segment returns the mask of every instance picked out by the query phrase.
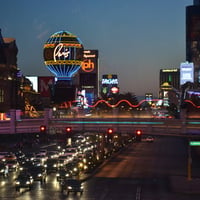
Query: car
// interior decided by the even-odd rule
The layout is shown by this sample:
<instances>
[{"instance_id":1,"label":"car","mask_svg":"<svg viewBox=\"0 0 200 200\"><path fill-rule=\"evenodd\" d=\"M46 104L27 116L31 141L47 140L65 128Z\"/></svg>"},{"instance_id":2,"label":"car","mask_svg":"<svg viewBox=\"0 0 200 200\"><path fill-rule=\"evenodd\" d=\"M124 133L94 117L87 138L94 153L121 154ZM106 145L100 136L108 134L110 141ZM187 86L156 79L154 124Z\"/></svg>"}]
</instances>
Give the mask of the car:
<instances>
[{"instance_id":1,"label":"car","mask_svg":"<svg viewBox=\"0 0 200 200\"><path fill-rule=\"evenodd\" d=\"M29 152L25 154L26 161L33 161L34 160L36 156L35 153Z\"/></svg>"},{"instance_id":2,"label":"car","mask_svg":"<svg viewBox=\"0 0 200 200\"><path fill-rule=\"evenodd\" d=\"M61 192L64 193L62 192L67 191L67 194L71 193L69 192L74 192L76 194L79 192L81 195L83 192L83 184L80 180L74 179L66 179L62 181L61 184Z\"/></svg>"},{"instance_id":3,"label":"car","mask_svg":"<svg viewBox=\"0 0 200 200\"><path fill-rule=\"evenodd\" d=\"M0 161L6 161L4 160L5 156L6 156L10 153L6 152L0 152Z\"/></svg>"},{"instance_id":4,"label":"car","mask_svg":"<svg viewBox=\"0 0 200 200\"><path fill-rule=\"evenodd\" d=\"M34 164L32 161L25 161L25 162L20 164L19 169L20 171L27 170L28 171L32 166L33 168Z\"/></svg>"},{"instance_id":5,"label":"car","mask_svg":"<svg viewBox=\"0 0 200 200\"><path fill-rule=\"evenodd\" d=\"M32 176L34 181L40 181L41 183L41 184L46 182L46 179L47 175L46 170L44 166L34 166L30 168L29 168L28 172L29 170L29 172Z\"/></svg>"},{"instance_id":6,"label":"car","mask_svg":"<svg viewBox=\"0 0 200 200\"><path fill-rule=\"evenodd\" d=\"M58 158L59 154L59 152L57 151L48 151L47 154L48 158Z\"/></svg>"},{"instance_id":7,"label":"car","mask_svg":"<svg viewBox=\"0 0 200 200\"><path fill-rule=\"evenodd\" d=\"M151 136L147 136L145 141L148 142L153 142L154 140L155 139Z\"/></svg>"},{"instance_id":8,"label":"car","mask_svg":"<svg viewBox=\"0 0 200 200\"><path fill-rule=\"evenodd\" d=\"M17 171L18 167L19 169L19 164L17 160L13 159L14 160L10 159L12 160L8 160L5 162L8 167L8 170L11 171Z\"/></svg>"},{"instance_id":9,"label":"car","mask_svg":"<svg viewBox=\"0 0 200 200\"><path fill-rule=\"evenodd\" d=\"M58 159L56 158L48 158L45 164L45 165L47 172L47 173L56 172L58 168Z\"/></svg>"},{"instance_id":10,"label":"car","mask_svg":"<svg viewBox=\"0 0 200 200\"><path fill-rule=\"evenodd\" d=\"M5 162L12 160L17 160L17 157L12 153L8 153L8 154L4 156L3 161L7 161Z\"/></svg>"},{"instance_id":11,"label":"car","mask_svg":"<svg viewBox=\"0 0 200 200\"><path fill-rule=\"evenodd\" d=\"M71 175L71 172L63 168L62 168L60 169L59 169L56 175L56 178L58 182L61 182L66 179L70 177L71 177L72 173Z\"/></svg>"},{"instance_id":12,"label":"car","mask_svg":"<svg viewBox=\"0 0 200 200\"><path fill-rule=\"evenodd\" d=\"M48 156L44 154L40 153L42 154L36 154L35 160L37 160L42 164L44 164L48 158Z\"/></svg>"},{"instance_id":13,"label":"car","mask_svg":"<svg viewBox=\"0 0 200 200\"><path fill-rule=\"evenodd\" d=\"M27 189L31 190L33 185L33 180L32 176L28 173L26 172L22 172L24 173L20 173L16 179L15 182L15 187L16 191L20 192L20 189L23 188L29 188Z\"/></svg>"}]
</instances>

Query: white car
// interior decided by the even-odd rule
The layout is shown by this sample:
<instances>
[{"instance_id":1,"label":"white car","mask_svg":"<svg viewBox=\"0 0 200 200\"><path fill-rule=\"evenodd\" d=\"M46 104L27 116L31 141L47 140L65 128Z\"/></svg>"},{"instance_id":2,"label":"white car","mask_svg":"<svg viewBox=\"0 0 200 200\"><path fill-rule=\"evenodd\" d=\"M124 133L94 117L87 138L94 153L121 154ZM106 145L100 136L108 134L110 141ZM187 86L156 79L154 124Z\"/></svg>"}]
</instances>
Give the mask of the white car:
<instances>
[{"instance_id":1,"label":"white car","mask_svg":"<svg viewBox=\"0 0 200 200\"><path fill-rule=\"evenodd\" d=\"M154 140L155 139L151 136L147 136L146 141L147 142L153 142Z\"/></svg>"}]
</instances>

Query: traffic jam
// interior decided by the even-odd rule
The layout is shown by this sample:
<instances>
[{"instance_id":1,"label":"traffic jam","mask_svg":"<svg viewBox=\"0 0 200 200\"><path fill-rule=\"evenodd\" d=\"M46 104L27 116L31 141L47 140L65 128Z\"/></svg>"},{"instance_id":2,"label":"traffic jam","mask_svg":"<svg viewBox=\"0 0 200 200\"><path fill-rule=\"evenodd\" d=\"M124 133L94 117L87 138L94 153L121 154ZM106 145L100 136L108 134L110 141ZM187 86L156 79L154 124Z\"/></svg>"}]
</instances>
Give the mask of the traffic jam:
<instances>
[{"instance_id":1,"label":"traffic jam","mask_svg":"<svg viewBox=\"0 0 200 200\"><path fill-rule=\"evenodd\" d=\"M60 192L70 193L70 192L83 194L83 186L84 178L93 173L95 169L113 154L125 146L125 141L129 140L123 140L117 135L108 136L104 134L85 133L83 134L76 134L70 138L66 138L66 142L57 142L47 145L41 145L35 150L30 150L29 148L21 149L16 149L11 152L9 151L0 151L0 171L1 179L4 180L13 175L13 188L17 192L34 189L35 182L39 182L41 185L46 183L48 176L55 176L55 179L59 186Z\"/></svg>"},{"instance_id":2,"label":"traffic jam","mask_svg":"<svg viewBox=\"0 0 200 200\"><path fill-rule=\"evenodd\" d=\"M12 152L8 151L0 152L0 175L3 181L4 180L11 176L14 177L12 182L14 191L18 192L35 189L34 184L37 182L42 185L46 184L49 176L53 176L55 181L59 185L58 189L60 192L69 194L70 192L82 194L84 190L83 186L85 181L95 170L99 166L106 160L112 156L113 154L118 152L132 142L138 141L141 139L142 131L136 131L136 135L124 135L114 134L112 130L108 128L107 134L98 134L92 133L76 134L69 138L65 138L65 142L58 141L45 145L41 144L36 150L30 150L30 148L20 149L16 149Z\"/></svg>"}]
</instances>

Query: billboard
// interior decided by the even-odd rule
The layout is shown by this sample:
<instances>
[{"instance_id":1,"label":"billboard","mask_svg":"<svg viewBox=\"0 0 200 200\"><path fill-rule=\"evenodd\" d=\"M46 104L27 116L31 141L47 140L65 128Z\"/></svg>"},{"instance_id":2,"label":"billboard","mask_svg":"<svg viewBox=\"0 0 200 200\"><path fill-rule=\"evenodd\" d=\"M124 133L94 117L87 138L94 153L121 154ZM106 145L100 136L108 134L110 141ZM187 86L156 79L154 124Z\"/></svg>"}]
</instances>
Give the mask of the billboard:
<instances>
[{"instance_id":1,"label":"billboard","mask_svg":"<svg viewBox=\"0 0 200 200\"><path fill-rule=\"evenodd\" d=\"M29 79L29 80L32 84L32 89L36 92L38 92L38 77L36 76L25 76L25 78Z\"/></svg>"},{"instance_id":2,"label":"billboard","mask_svg":"<svg viewBox=\"0 0 200 200\"><path fill-rule=\"evenodd\" d=\"M68 80L70 81L75 73L80 69L82 63L83 55L83 47L82 43L78 37L67 31L59 31L50 36L50 37L44 45L44 47L43 54L46 67L59 79L57 80Z\"/></svg>"},{"instance_id":3,"label":"billboard","mask_svg":"<svg viewBox=\"0 0 200 200\"><path fill-rule=\"evenodd\" d=\"M118 84L118 79L117 75L114 75L111 74L107 75L103 75L102 78L102 85L108 85L117 86Z\"/></svg>"},{"instance_id":4,"label":"billboard","mask_svg":"<svg viewBox=\"0 0 200 200\"><path fill-rule=\"evenodd\" d=\"M80 73L98 73L98 50L84 50L83 55L83 61L81 66Z\"/></svg>"},{"instance_id":5,"label":"billboard","mask_svg":"<svg viewBox=\"0 0 200 200\"><path fill-rule=\"evenodd\" d=\"M42 76L38 77L38 92L40 93L42 97L51 97L50 87L53 85L54 85L55 81L55 77L51 76L47 76L43 77Z\"/></svg>"},{"instance_id":6,"label":"billboard","mask_svg":"<svg viewBox=\"0 0 200 200\"><path fill-rule=\"evenodd\" d=\"M81 87L84 88L98 88L98 54L98 50L84 50L83 58L83 62L82 63L81 68L79 71L79 82Z\"/></svg>"},{"instance_id":7,"label":"billboard","mask_svg":"<svg viewBox=\"0 0 200 200\"><path fill-rule=\"evenodd\" d=\"M182 85L186 83L187 82L192 82L193 84L194 80L194 65L193 63L185 62L186 63L181 63L180 68L180 85Z\"/></svg>"}]
</instances>

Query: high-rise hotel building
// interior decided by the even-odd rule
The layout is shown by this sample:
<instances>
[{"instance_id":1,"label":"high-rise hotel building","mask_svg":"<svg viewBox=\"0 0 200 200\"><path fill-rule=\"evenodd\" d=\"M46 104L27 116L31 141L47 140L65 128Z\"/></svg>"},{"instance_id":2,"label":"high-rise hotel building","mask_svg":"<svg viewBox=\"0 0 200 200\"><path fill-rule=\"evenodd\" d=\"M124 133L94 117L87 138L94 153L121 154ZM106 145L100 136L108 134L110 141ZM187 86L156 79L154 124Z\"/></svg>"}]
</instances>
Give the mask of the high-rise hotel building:
<instances>
[{"instance_id":1,"label":"high-rise hotel building","mask_svg":"<svg viewBox=\"0 0 200 200\"><path fill-rule=\"evenodd\" d=\"M194 0L192 6L187 6L186 9L186 60L189 62L193 62L194 64L194 82L199 85L200 85L200 0Z\"/></svg>"}]
</instances>

